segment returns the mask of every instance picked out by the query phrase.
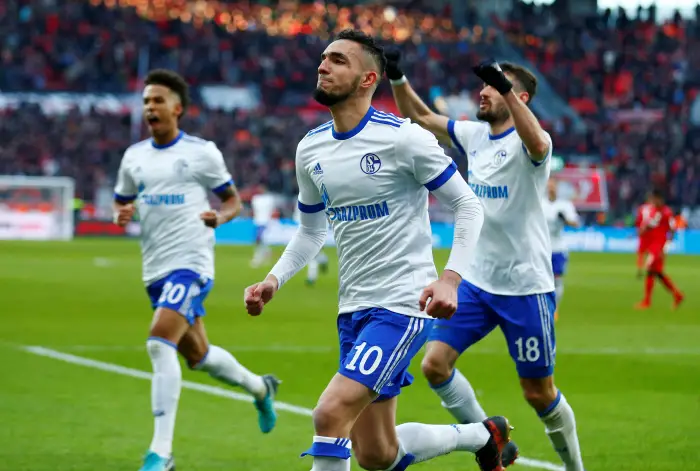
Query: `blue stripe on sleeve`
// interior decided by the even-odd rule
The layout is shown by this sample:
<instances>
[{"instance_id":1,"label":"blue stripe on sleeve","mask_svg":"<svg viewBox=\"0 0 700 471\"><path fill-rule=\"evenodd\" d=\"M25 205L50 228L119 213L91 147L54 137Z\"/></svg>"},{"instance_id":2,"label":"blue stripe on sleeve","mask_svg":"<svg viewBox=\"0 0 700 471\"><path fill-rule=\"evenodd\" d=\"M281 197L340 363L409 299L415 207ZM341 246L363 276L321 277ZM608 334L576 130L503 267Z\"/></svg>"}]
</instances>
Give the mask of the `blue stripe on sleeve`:
<instances>
[{"instance_id":1,"label":"blue stripe on sleeve","mask_svg":"<svg viewBox=\"0 0 700 471\"><path fill-rule=\"evenodd\" d=\"M314 213L322 211L326 208L323 202L313 205L307 205L300 202L298 202L298 206L299 210L305 213Z\"/></svg>"},{"instance_id":2,"label":"blue stripe on sleeve","mask_svg":"<svg viewBox=\"0 0 700 471\"><path fill-rule=\"evenodd\" d=\"M224 191L230 186L234 185L234 181L232 179L212 189L212 192L217 193L223 192Z\"/></svg>"},{"instance_id":3,"label":"blue stripe on sleeve","mask_svg":"<svg viewBox=\"0 0 700 471\"><path fill-rule=\"evenodd\" d=\"M458 140L455 133L455 120L450 119L448 122L448 126L447 127L449 135L452 141L455 145L461 154L466 155L466 153L464 149Z\"/></svg>"},{"instance_id":4,"label":"blue stripe on sleeve","mask_svg":"<svg viewBox=\"0 0 700 471\"><path fill-rule=\"evenodd\" d=\"M128 203L133 201L136 199L137 195L121 195L115 192L114 197L115 201L119 202L120 203Z\"/></svg>"},{"instance_id":5,"label":"blue stripe on sleeve","mask_svg":"<svg viewBox=\"0 0 700 471\"><path fill-rule=\"evenodd\" d=\"M457 166L453 160L443 172L434 179L424 185L429 191L435 191L447 182L457 171Z\"/></svg>"},{"instance_id":6,"label":"blue stripe on sleeve","mask_svg":"<svg viewBox=\"0 0 700 471\"><path fill-rule=\"evenodd\" d=\"M538 167L544 163L545 162L546 162L549 156L549 150L548 152L544 159L540 161L537 161L532 159L528 150L524 144L522 144L522 148L526 154L530 159L531 163L536 167Z\"/></svg>"}]
</instances>

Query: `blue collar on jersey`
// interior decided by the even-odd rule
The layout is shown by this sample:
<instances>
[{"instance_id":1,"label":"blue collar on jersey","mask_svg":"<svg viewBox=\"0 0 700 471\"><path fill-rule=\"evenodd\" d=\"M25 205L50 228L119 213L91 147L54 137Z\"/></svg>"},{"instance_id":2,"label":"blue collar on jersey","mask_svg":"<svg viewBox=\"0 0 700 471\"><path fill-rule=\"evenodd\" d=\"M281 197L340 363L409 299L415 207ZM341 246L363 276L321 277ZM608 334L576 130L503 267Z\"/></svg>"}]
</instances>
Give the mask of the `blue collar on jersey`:
<instances>
[{"instance_id":1,"label":"blue collar on jersey","mask_svg":"<svg viewBox=\"0 0 700 471\"><path fill-rule=\"evenodd\" d=\"M514 126L510 128L497 135L493 135L489 133L489 140L497 140L505 137L509 135L514 131L515 131L515 127Z\"/></svg>"},{"instance_id":2,"label":"blue collar on jersey","mask_svg":"<svg viewBox=\"0 0 700 471\"><path fill-rule=\"evenodd\" d=\"M157 149L165 149L173 146L183 137L184 133L181 129L178 134L175 139L174 139L168 143L164 144L158 144L152 139L151 138L151 143L154 148Z\"/></svg>"},{"instance_id":3,"label":"blue collar on jersey","mask_svg":"<svg viewBox=\"0 0 700 471\"><path fill-rule=\"evenodd\" d=\"M358 134L366 125L369 121L375 110L371 105L369 110L356 127L346 132L337 132L334 127L334 124L331 129L333 137L338 140L346 140Z\"/></svg>"}]
</instances>

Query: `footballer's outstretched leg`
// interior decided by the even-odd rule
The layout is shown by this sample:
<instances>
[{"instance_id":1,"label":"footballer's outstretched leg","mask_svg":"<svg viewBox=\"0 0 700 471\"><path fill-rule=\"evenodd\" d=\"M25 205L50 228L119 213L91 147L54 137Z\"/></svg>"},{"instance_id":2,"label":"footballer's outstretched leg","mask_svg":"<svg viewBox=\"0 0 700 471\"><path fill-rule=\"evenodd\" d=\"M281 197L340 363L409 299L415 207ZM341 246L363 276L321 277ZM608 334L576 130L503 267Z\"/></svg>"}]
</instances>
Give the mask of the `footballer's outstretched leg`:
<instances>
[{"instance_id":1,"label":"footballer's outstretched leg","mask_svg":"<svg viewBox=\"0 0 700 471\"><path fill-rule=\"evenodd\" d=\"M452 347L440 341L430 341L427 346L427 352L422 363L422 370L431 387L441 399L442 404L452 415L458 421L463 424L483 422L487 420L487 416L477 399L474 389L469 382L454 365L459 355ZM508 440L501 451L503 467L508 467L516 461L519 451L516 443Z\"/></svg>"},{"instance_id":2,"label":"footballer's outstretched leg","mask_svg":"<svg viewBox=\"0 0 700 471\"><path fill-rule=\"evenodd\" d=\"M260 376L251 372L238 362L236 358L228 351L218 346L209 344L203 322L201 318L196 318L194 323L187 332L179 344L179 351L186 359L190 368L208 373L211 377L231 386L240 387L253 396L255 400L254 404L258 412L260 429L264 433L269 433L274 428L277 418L274 406L274 400L280 381L273 375Z\"/></svg>"}]
</instances>

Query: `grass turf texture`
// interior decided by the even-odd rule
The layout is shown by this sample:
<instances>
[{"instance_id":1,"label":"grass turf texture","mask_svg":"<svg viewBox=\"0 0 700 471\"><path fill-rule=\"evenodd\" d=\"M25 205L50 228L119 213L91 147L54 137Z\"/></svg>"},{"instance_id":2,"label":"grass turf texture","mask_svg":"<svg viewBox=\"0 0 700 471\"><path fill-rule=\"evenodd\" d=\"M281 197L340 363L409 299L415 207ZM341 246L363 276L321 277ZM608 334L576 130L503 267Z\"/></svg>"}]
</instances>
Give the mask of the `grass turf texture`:
<instances>
[{"instance_id":1,"label":"grass turf texture","mask_svg":"<svg viewBox=\"0 0 700 471\"><path fill-rule=\"evenodd\" d=\"M152 434L150 382L27 353L21 346L33 345L148 372L151 366L144 347L150 321L150 306L140 279L140 253L135 241L96 239L66 243L0 242L0 292L3 302L0 343L3 360L0 398L0 471L137 470ZM652 310L639 312L631 308L642 296L642 282L635 278L635 255L572 253L557 330L557 382L576 412L587 471L697 469L694 435L700 412L700 299L695 292L700 258L673 256L668 260L668 272L688 297L678 312L670 312L671 298L657 282ZM206 323L211 342L228 348L244 365L259 373L273 372L283 379L279 400L310 409L338 366L336 329L337 277L332 248L330 274L321 276L316 287L305 287L303 273L287 284L260 318L248 318L242 303L243 287L262 278L268 270L247 268L252 247L217 247L217 275L214 289L207 301ZM310 417L281 410L277 430L265 436L258 432L255 409L249 404L186 389L181 394L174 448L179 470L309 471L312 460L296 458L309 446L313 432ZM516 428L514 437L526 457L558 463L539 420L522 399L514 368L500 332L496 331L462 357L458 365L471 381L487 413L507 415ZM419 372L420 353L411 366L417 381L400 398L398 420L448 424L451 420ZM477 470L470 453L457 453L417 466L416 470L464 471ZM207 376L182 367L185 380L220 386ZM447 252L436 252L438 266L445 263Z\"/></svg>"}]
</instances>

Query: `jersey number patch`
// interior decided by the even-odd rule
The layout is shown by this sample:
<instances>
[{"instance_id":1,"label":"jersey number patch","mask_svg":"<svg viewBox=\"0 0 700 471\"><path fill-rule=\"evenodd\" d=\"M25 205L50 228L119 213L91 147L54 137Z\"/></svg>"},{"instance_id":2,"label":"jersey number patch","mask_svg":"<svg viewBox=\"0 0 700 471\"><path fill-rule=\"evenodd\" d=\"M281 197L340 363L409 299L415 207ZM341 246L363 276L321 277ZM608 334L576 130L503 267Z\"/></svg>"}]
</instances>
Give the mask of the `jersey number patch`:
<instances>
[{"instance_id":1,"label":"jersey number patch","mask_svg":"<svg viewBox=\"0 0 700 471\"><path fill-rule=\"evenodd\" d=\"M162 304L166 303L171 304L176 304L180 302L184 297L187 291L186 285L180 284L174 284L168 280L164 286L160 297L157 304Z\"/></svg>"},{"instance_id":2,"label":"jersey number patch","mask_svg":"<svg viewBox=\"0 0 700 471\"><path fill-rule=\"evenodd\" d=\"M517 361L522 362L537 362L540 356L539 341L537 337L531 337L527 338L524 342L522 336L515 341L515 343L518 349L518 356Z\"/></svg>"},{"instance_id":3,"label":"jersey number patch","mask_svg":"<svg viewBox=\"0 0 700 471\"><path fill-rule=\"evenodd\" d=\"M348 370L353 371L357 370L357 363L361 356L362 358L359 364L359 371L364 375L370 375L376 370L381 362L383 355L382 349L377 346L371 346L363 355L363 352L367 345L367 341L355 347L355 353L351 361L344 367ZM367 365L372 357L374 357L371 364L368 368Z\"/></svg>"}]
</instances>

